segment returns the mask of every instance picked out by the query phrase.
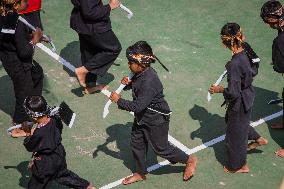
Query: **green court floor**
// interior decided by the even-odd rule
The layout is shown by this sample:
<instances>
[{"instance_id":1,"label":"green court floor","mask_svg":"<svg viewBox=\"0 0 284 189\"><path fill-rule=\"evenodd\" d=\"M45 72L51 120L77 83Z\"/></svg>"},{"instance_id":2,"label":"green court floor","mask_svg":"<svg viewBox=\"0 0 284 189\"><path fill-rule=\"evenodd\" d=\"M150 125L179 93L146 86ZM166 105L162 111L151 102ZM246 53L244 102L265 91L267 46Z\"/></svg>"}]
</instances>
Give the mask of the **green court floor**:
<instances>
[{"instance_id":1,"label":"green court floor","mask_svg":"<svg viewBox=\"0 0 284 189\"><path fill-rule=\"evenodd\" d=\"M119 57L106 76L100 79L100 83L108 83L110 90L114 90L118 87L120 79L129 72L125 55L125 49L130 45L139 40L146 40L153 48L155 53L171 72L166 72L159 64L153 65L164 85L164 93L173 113L171 118L170 135L177 139L189 148L193 148L225 133L224 115L226 110L220 107L223 101L222 95L214 95L212 100L209 104L206 99L208 87L213 83L224 70L224 66L230 58L230 52L221 45L219 33L222 26L228 22L236 22L241 25L248 41L262 59L259 74L255 79L254 84L257 94L254 106L252 122L282 110L280 105L267 105L268 100L279 98L283 87L284 77L272 71L271 60L271 49L272 41L277 33L263 24L259 16L259 12L264 0L174 0L126 0L122 2L134 12L134 17L129 21L124 12L119 9L112 11L111 16L113 29L122 44L123 49ZM59 64L41 51L37 50L35 60L41 64L45 74L43 94L51 105L56 105L65 100L78 115L73 129L65 128L63 134L63 143L66 149L68 165L70 169L92 182L99 188L131 174L135 169L129 143L133 118L129 113L118 110L116 105L112 104L109 116L105 119L102 118L103 107L107 100L103 94L83 95L76 78ZM284 130L270 130L269 125L282 119L276 119L257 127L257 131L269 140L269 144L248 155L248 161L251 171L247 174L223 174L222 164L226 161L226 153L224 143L222 142L196 153L199 159L198 169L194 178L189 182L182 182L183 165L178 164L171 166L166 166L151 173L146 181L127 186L129 188L150 189L165 188L186 189L190 188L199 189L276 189L284 175L284 160L276 157L274 151L284 145ZM3 67L0 64L0 189L7 189L26 188L30 175L26 167L32 154L26 152L22 144L23 139L13 139L6 135L6 129L10 127L14 104L13 86ZM71 1L55 0L43 1L43 9L42 18L45 33L52 36L58 49L57 53L76 66L80 65L79 43L77 34L69 28L69 19L72 8ZM148 159L149 166L164 160L150 152ZM128 92L123 92L123 97L130 99L132 95ZM61 189L65 188L54 183L51 188L56 189ZM116 188L127 188L122 185Z\"/></svg>"}]
</instances>

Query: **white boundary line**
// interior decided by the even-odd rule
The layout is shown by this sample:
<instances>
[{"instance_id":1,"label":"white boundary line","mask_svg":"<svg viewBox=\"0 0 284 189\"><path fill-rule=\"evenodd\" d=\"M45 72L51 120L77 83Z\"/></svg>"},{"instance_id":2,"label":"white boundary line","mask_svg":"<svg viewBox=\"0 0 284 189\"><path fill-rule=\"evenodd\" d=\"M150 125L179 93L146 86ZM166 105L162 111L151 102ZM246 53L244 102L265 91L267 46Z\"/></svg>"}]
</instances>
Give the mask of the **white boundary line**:
<instances>
[{"instance_id":1,"label":"white boundary line","mask_svg":"<svg viewBox=\"0 0 284 189\"><path fill-rule=\"evenodd\" d=\"M175 139L169 135L169 140L172 144L176 146L185 152L189 155L195 153L222 141L225 139L225 135L222 135L196 147L192 149L190 149L185 146ZM271 120L281 116L283 113L283 111L280 111L278 112L254 122L250 124L253 127L255 127L264 123ZM166 165L170 164L170 162L166 160L151 166L146 169L148 170L146 171L151 172L160 168ZM121 179L116 181L101 187L98 189L110 189L115 187L121 185L124 178Z\"/></svg>"},{"instance_id":2,"label":"white boundary line","mask_svg":"<svg viewBox=\"0 0 284 189\"><path fill-rule=\"evenodd\" d=\"M168 139L170 143L171 143L189 155L197 152L224 140L225 139L225 135L220 136L210 141L196 147L192 149L187 148L187 147L172 137L173 136L168 135ZM75 71L75 67L67 61L54 52L53 52L48 48L42 44L38 42L37 47L38 47L45 52L50 56L60 63L67 67L70 70L74 72ZM253 128L265 122L281 116L284 113L281 111L276 113L259 120L250 124ZM148 172L150 172L160 168L166 165L170 164L170 162L166 160L164 161L147 168ZM99 189L109 189L117 186L121 184L121 183L124 178L104 186Z\"/></svg>"}]
</instances>

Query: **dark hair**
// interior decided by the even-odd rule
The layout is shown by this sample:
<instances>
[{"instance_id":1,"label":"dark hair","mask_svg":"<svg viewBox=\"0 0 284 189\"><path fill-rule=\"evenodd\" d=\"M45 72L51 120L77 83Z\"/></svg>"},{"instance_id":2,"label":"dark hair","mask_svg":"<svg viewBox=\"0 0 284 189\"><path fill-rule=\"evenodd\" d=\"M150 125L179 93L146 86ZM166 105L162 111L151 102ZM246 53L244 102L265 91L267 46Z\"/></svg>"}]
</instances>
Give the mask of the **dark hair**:
<instances>
[{"instance_id":1,"label":"dark hair","mask_svg":"<svg viewBox=\"0 0 284 189\"><path fill-rule=\"evenodd\" d=\"M282 15L277 14L277 11L281 9L282 7L281 3L278 1L272 0L270 1L266 1L268 2L264 3L261 9L260 17L262 18L264 22L269 23L268 18L276 19L280 19L283 14L282 12Z\"/></svg>"},{"instance_id":2,"label":"dark hair","mask_svg":"<svg viewBox=\"0 0 284 189\"><path fill-rule=\"evenodd\" d=\"M141 64L142 65L147 66L156 61L156 59L153 53L151 46L145 41L139 41L134 44L130 46L126 49L126 56L128 60L128 61Z\"/></svg>"},{"instance_id":3,"label":"dark hair","mask_svg":"<svg viewBox=\"0 0 284 189\"><path fill-rule=\"evenodd\" d=\"M25 100L24 106L26 110L26 112L32 117L36 117L31 113L37 113L37 115L46 115L48 112L48 105L46 101L43 96L28 96Z\"/></svg>"},{"instance_id":4,"label":"dark hair","mask_svg":"<svg viewBox=\"0 0 284 189\"><path fill-rule=\"evenodd\" d=\"M145 41L139 41L134 44L135 45L129 46L126 50L126 56L129 62L136 63L140 65L145 68L145 67L149 67L151 63L155 63L156 59L164 69L169 72L169 70L159 59L153 52L151 46Z\"/></svg>"},{"instance_id":5,"label":"dark hair","mask_svg":"<svg viewBox=\"0 0 284 189\"><path fill-rule=\"evenodd\" d=\"M243 41L242 40L242 34L240 26L236 23L228 23L224 25L221 30L221 34L220 32L222 42L225 46L231 49L232 47L236 45L238 47L242 46Z\"/></svg>"},{"instance_id":6,"label":"dark hair","mask_svg":"<svg viewBox=\"0 0 284 189\"><path fill-rule=\"evenodd\" d=\"M18 4L21 3L21 0L0 0L0 15L2 16L6 16L6 15L8 12L13 10L15 5L18 3Z\"/></svg>"}]
</instances>

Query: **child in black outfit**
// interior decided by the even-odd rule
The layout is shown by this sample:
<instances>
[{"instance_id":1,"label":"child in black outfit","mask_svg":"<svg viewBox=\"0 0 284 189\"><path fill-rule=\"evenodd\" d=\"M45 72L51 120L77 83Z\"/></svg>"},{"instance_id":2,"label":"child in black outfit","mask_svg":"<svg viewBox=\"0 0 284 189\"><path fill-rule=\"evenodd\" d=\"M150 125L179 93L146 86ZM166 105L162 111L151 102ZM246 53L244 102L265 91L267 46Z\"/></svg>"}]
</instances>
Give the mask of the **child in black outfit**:
<instances>
[{"instance_id":1,"label":"child in black outfit","mask_svg":"<svg viewBox=\"0 0 284 189\"><path fill-rule=\"evenodd\" d=\"M171 111L164 97L162 84L155 70L149 64L154 63L157 58L153 53L151 48L146 41L140 41L131 46L126 50L126 54L130 70L135 74L130 82L125 76L122 81L128 88L132 88L133 101L122 99L117 93L112 92L110 99L118 104L118 108L128 111L134 112L135 117L132 129L131 140L132 151L135 159L137 172L131 176L124 179L123 184L127 185L128 184L146 179L147 170L146 161L146 156L148 145L149 143L156 154L168 160L173 163L181 163L186 164L183 179L186 181L190 179L194 174L196 168L197 160L196 156L189 156L184 152L168 143L168 134L170 117Z\"/></svg>"},{"instance_id":2,"label":"child in black outfit","mask_svg":"<svg viewBox=\"0 0 284 189\"><path fill-rule=\"evenodd\" d=\"M33 158L29 166L32 176L28 184L28 189L43 189L48 187L52 180L55 180L59 183L75 189L96 189L89 182L81 178L77 175L71 171L67 169L66 159L65 157L66 155L64 147L61 142L61 134L63 127L62 123L59 117L55 116L49 118L49 114L51 109L47 104L45 100L42 96L29 96L25 99L24 106L25 110L28 115L37 123L37 128L33 130L29 127L25 127L25 131L27 136L24 141L24 145L28 151L33 153Z\"/></svg>"},{"instance_id":3,"label":"child in black outfit","mask_svg":"<svg viewBox=\"0 0 284 189\"><path fill-rule=\"evenodd\" d=\"M239 25L235 23L228 23L221 29L221 38L222 42L233 54L231 61L226 64L228 87L224 88L220 85L216 86L212 85L209 90L210 94L217 93L223 93L224 98L227 105L227 109L225 119L227 125L226 132L226 144L228 156L228 164L224 168L224 172L239 173L249 173L249 168L246 161L247 151L262 145L266 145L268 142L265 138L261 137L249 124L255 95L254 89L252 85L253 77L257 75L259 65L251 62L251 61L246 53L247 43L243 42L245 38ZM255 141L248 145L248 140L252 140Z\"/></svg>"},{"instance_id":4,"label":"child in black outfit","mask_svg":"<svg viewBox=\"0 0 284 189\"><path fill-rule=\"evenodd\" d=\"M274 71L275 71L282 74L283 76L284 70L284 11L283 7L279 1L267 1L263 6L261 10L261 14L260 15L264 22L269 25L272 29L274 29L278 30L278 36L274 39L272 49L272 62ZM276 129L280 128L284 128L284 115L283 113L282 122L283 123L279 123L272 126L271 127ZM280 149L275 152L276 155L280 157L284 157L284 149ZM283 87L282 98L283 99L284 97L284 89ZM284 109L284 100L283 102L283 111Z\"/></svg>"},{"instance_id":5,"label":"child in black outfit","mask_svg":"<svg viewBox=\"0 0 284 189\"><path fill-rule=\"evenodd\" d=\"M79 36L82 66L75 70L76 75L81 86L85 88L85 93L89 94L101 89L105 86L102 85L96 86L97 76L104 76L110 67L114 62L118 56L121 50L121 45L115 34L112 30L111 26L110 13L112 9L118 8L120 4L119 0L109 0L108 4L104 5L101 0L71 0L72 4L74 5L74 9L72 10L70 22L71 28L77 32Z\"/></svg>"},{"instance_id":6,"label":"child in black outfit","mask_svg":"<svg viewBox=\"0 0 284 189\"><path fill-rule=\"evenodd\" d=\"M42 32L39 28L34 32L30 30L27 26L18 20L18 12L27 9L27 0L2 0L0 7L0 11L2 23L2 28L0 28L2 37L0 39L0 45L1 59L4 68L11 79L13 83L16 100L15 109L13 117L13 123L18 124L26 125L30 119L25 112L22 105L25 98L29 95L41 95L43 86L43 71L41 67L37 62L33 62L33 57L35 45L42 40ZM11 135L15 137L23 136L26 134L21 130L14 130ZM26 17L23 15L24 19Z\"/></svg>"}]
</instances>

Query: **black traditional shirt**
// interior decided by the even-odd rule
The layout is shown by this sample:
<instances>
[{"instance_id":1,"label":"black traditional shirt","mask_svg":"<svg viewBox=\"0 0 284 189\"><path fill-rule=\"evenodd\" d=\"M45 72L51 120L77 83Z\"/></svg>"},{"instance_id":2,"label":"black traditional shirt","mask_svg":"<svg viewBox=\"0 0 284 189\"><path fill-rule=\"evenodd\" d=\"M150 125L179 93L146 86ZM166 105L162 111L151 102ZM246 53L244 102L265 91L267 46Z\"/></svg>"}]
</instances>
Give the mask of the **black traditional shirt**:
<instances>
[{"instance_id":1,"label":"black traditional shirt","mask_svg":"<svg viewBox=\"0 0 284 189\"><path fill-rule=\"evenodd\" d=\"M244 105L245 110L248 111L253 106L253 102L255 97L255 92L253 86L252 87L253 78L257 72L256 69L258 69L258 65L251 65L250 61L245 52L243 51L239 53L234 55L233 56L231 60L231 61L227 63L226 67L227 71L227 76L228 86L224 91L223 95L225 99L225 101L229 104L229 108L233 109L235 111L239 111L241 105Z\"/></svg>"},{"instance_id":2,"label":"black traditional shirt","mask_svg":"<svg viewBox=\"0 0 284 189\"><path fill-rule=\"evenodd\" d=\"M279 31L278 36L274 39L272 47L272 55L273 69L277 72L284 73L284 31Z\"/></svg>"},{"instance_id":3,"label":"black traditional shirt","mask_svg":"<svg viewBox=\"0 0 284 189\"><path fill-rule=\"evenodd\" d=\"M94 33L103 33L107 31L111 30L111 24L110 17L109 19L111 9L109 5L110 4L104 5L103 4L101 0L71 0L71 1L74 6L74 7L71 14L70 23L71 28L77 32L77 33L90 35Z\"/></svg>"},{"instance_id":4,"label":"black traditional shirt","mask_svg":"<svg viewBox=\"0 0 284 189\"><path fill-rule=\"evenodd\" d=\"M137 122L142 124L146 122L150 122L153 118L159 114L148 109L149 108L165 113L169 113L170 111L168 104L164 98L163 90L163 86L156 72L153 68L150 67L141 73L133 76L131 84L133 101L131 101L120 98L117 103L119 108L125 110L134 112Z\"/></svg>"},{"instance_id":5,"label":"black traditional shirt","mask_svg":"<svg viewBox=\"0 0 284 189\"><path fill-rule=\"evenodd\" d=\"M25 138L24 143L25 148L30 152L33 152L33 157L35 157L33 164L34 164L31 169L33 174L35 174L38 176L54 175L58 170L61 166L66 164L65 155L66 157L65 149L61 143L62 137L61 139L61 134L63 126L60 118L53 117L47 124L41 127L37 128L31 136Z\"/></svg>"},{"instance_id":6,"label":"black traditional shirt","mask_svg":"<svg viewBox=\"0 0 284 189\"><path fill-rule=\"evenodd\" d=\"M2 33L2 35L0 45L0 50L3 54L3 58L5 58L5 56L14 56L23 63L28 63L31 65L34 52L34 48L32 44L30 42L32 38L31 39L31 34L32 32L27 26L17 19L9 18L12 17L18 17L18 15L14 13L15 14L9 14L6 16L2 18L2 22L4 22L3 27L7 24L4 23L12 20L17 23L9 23L9 25L15 25L16 28L14 28L14 33L12 33L13 28L9 28L9 31L6 33ZM5 31L5 28L1 28L1 31ZM23 16L22 14L23 18L25 18L24 14Z\"/></svg>"}]
</instances>

